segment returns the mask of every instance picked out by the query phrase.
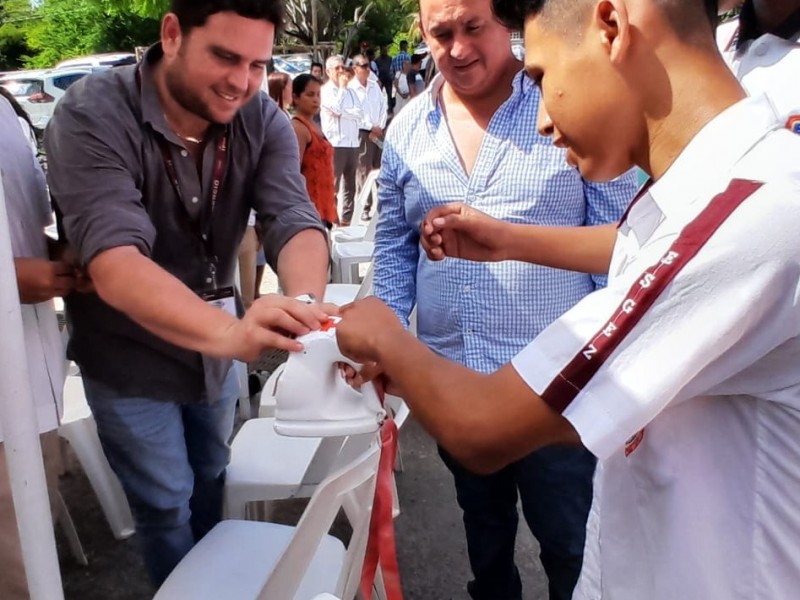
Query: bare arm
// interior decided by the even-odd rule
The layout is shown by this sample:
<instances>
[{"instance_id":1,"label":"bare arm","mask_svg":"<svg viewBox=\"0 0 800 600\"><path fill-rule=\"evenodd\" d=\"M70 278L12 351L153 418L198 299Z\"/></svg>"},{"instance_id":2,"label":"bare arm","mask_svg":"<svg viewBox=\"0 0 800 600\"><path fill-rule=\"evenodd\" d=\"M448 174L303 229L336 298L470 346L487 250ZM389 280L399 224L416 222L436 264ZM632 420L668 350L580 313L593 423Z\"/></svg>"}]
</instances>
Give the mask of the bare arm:
<instances>
[{"instance_id":1,"label":"bare arm","mask_svg":"<svg viewBox=\"0 0 800 600\"><path fill-rule=\"evenodd\" d=\"M567 420L553 410L525 384L510 364L490 375L480 374L438 356L402 328L393 313L376 298L371 297L342 309L343 320L337 326L337 340L344 354L362 363L376 361L392 384L393 392L405 399L414 415L427 431L460 462L473 471L481 473L493 472L543 446L551 444L580 444L578 434ZM487 400L494 397L503 397L502 407Z\"/></svg>"},{"instance_id":2,"label":"bare arm","mask_svg":"<svg viewBox=\"0 0 800 600\"><path fill-rule=\"evenodd\" d=\"M450 204L432 209L425 218L421 227L421 244L431 260L441 260L448 256L477 261L488 261L517 260L557 268L602 275L608 271L616 237L616 224L594 226L568 227L551 227L523 224L512 224L495 219L464 204Z\"/></svg>"},{"instance_id":3,"label":"bare arm","mask_svg":"<svg viewBox=\"0 0 800 600\"><path fill-rule=\"evenodd\" d=\"M292 297L307 293L313 293L319 299L323 298L327 280L329 255L327 242L323 233L315 229L306 229L298 233L289 240L282 249L278 257L277 268L281 288L286 295Z\"/></svg>"},{"instance_id":4,"label":"bare arm","mask_svg":"<svg viewBox=\"0 0 800 600\"><path fill-rule=\"evenodd\" d=\"M291 123L298 141L300 162L302 164L303 157L306 150L311 141L311 135L306 126L296 119L292 119Z\"/></svg>"},{"instance_id":5,"label":"bare arm","mask_svg":"<svg viewBox=\"0 0 800 600\"><path fill-rule=\"evenodd\" d=\"M300 335L318 327L326 317L321 310L290 299L273 296L258 301L242 320L206 303L180 281L131 246L111 248L99 254L89 263L89 271L98 294L105 302L124 313L150 332L173 344L211 356L254 360L266 348L278 348L295 351L301 348L297 342L286 336L283 332Z\"/></svg>"}]
</instances>

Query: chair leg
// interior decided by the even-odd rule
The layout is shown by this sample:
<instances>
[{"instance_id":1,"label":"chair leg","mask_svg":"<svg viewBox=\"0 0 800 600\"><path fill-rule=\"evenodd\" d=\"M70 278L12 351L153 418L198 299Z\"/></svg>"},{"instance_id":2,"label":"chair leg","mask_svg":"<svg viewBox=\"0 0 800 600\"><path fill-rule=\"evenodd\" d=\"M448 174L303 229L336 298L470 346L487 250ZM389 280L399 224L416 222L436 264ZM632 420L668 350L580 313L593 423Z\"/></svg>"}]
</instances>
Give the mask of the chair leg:
<instances>
[{"instance_id":1,"label":"chair leg","mask_svg":"<svg viewBox=\"0 0 800 600\"><path fill-rule=\"evenodd\" d=\"M125 495L121 485L106 459L101 446L93 419L89 418L61 426L59 432L70 444L91 484L115 538L124 539L131 536L135 531L134 521Z\"/></svg>"},{"instance_id":2,"label":"chair leg","mask_svg":"<svg viewBox=\"0 0 800 600\"><path fill-rule=\"evenodd\" d=\"M78 564L82 566L87 566L88 562L75 526L62 495L60 491L56 491L56 498L59 512L58 523L64 533L73 556Z\"/></svg>"}]
</instances>

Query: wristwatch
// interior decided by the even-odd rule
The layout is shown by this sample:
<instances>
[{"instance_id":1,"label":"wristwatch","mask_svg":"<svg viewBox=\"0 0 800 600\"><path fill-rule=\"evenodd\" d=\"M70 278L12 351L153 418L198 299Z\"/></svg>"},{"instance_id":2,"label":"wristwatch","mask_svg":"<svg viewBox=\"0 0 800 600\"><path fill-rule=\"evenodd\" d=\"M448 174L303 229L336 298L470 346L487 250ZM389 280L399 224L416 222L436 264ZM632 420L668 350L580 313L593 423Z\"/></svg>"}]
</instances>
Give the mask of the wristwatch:
<instances>
[{"instance_id":1,"label":"wristwatch","mask_svg":"<svg viewBox=\"0 0 800 600\"><path fill-rule=\"evenodd\" d=\"M305 293L294 297L296 300L310 304L316 303L317 299L314 294L310 293Z\"/></svg>"}]
</instances>

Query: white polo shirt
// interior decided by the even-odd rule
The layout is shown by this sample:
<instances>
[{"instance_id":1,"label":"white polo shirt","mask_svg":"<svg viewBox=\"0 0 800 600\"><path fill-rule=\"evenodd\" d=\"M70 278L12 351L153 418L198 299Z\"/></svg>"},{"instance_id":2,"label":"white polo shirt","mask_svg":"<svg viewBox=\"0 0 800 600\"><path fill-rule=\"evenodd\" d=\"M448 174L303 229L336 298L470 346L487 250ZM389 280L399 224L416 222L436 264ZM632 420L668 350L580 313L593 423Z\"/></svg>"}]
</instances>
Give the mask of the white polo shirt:
<instances>
[{"instance_id":1,"label":"white polo shirt","mask_svg":"<svg viewBox=\"0 0 800 600\"><path fill-rule=\"evenodd\" d=\"M800 133L800 27L795 31L786 34L786 38L771 34L764 34L755 39L739 42L740 22L738 18L720 25L717 32L717 43L726 61L747 92L751 95L766 93L770 95L778 113L786 125L796 133Z\"/></svg>"},{"instance_id":2,"label":"white polo shirt","mask_svg":"<svg viewBox=\"0 0 800 600\"><path fill-rule=\"evenodd\" d=\"M621 600L771 600L797 598L800 582L800 266L800 137L788 132L766 97L741 100L703 128L660 180L631 209L619 231L611 265L608 287L587 297L548 328L512 361L527 384L567 418L599 461L582 575L573 598ZM628 312L624 300L656 265L670 263L668 252L683 228L702 212L733 178L766 182L729 216L664 290L605 360L596 361L591 344L600 342L609 320ZM587 381L567 366L602 365Z\"/></svg>"},{"instance_id":3,"label":"white polo shirt","mask_svg":"<svg viewBox=\"0 0 800 600\"><path fill-rule=\"evenodd\" d=\"M351 89L338 87L330 80L321 87L321 109L320 114L322 132L334 148L358 148L360 144L359 133L359 125L363 117L361 105L355 93Z\"/></svg>"}]
</instances>

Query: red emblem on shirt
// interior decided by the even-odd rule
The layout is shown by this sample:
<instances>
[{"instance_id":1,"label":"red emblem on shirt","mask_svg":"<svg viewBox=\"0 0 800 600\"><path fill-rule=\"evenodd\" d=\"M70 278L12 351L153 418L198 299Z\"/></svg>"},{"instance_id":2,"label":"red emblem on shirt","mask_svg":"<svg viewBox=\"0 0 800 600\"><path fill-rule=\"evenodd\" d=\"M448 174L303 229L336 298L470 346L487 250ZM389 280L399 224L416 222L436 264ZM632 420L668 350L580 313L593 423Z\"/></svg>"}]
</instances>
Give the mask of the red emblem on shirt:
<instances>
[{"instance_id":1,"label":"red emblem on shirt","mask_svg":"<svg viewBox=\"0 0 800 600\"><path fill-rule=\"evenodd\" d=\"M645 431L646 430L642 429L626 441L625 446L624 452L626 457L633 453L638 447L643 439Z\"/></svg>"},{"instance_id":2,"label":"red emblem on shirt","mask_svg":"<svg viewBox=\"0 0 800 600\"><path fill-rule=\"evenodd\" d=\"M796 134L800 134L800 114L798 115L794 115L789 117L787 121L786 126L789 130Z\"/></svg>"}]
</instances>

